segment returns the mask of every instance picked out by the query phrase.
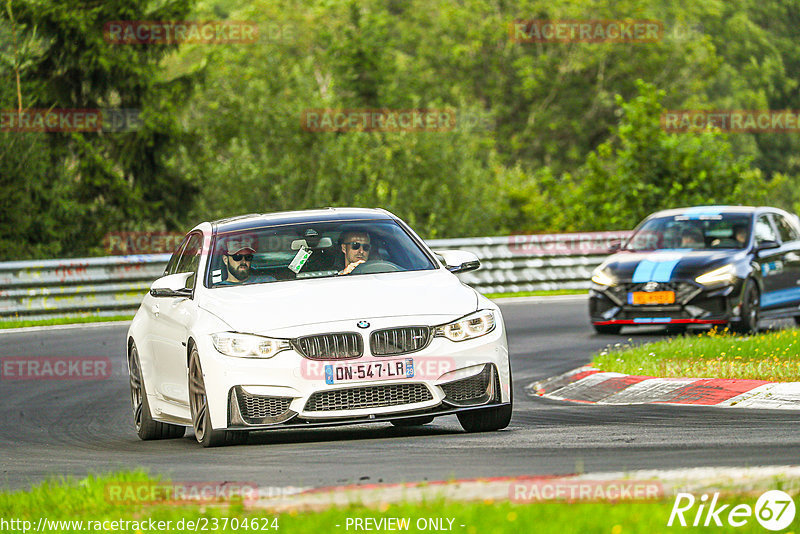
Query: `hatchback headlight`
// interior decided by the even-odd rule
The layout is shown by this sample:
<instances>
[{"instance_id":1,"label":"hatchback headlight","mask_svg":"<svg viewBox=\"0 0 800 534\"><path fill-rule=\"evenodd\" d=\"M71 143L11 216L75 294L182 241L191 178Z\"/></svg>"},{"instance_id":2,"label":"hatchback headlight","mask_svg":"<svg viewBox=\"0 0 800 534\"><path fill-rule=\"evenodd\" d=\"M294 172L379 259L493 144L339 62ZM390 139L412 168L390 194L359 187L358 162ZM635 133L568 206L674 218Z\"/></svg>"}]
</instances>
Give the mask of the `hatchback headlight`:
<instances>
[{"instance_id":1,"label":"hatchback headlight","mask_svg":"<svg viewBox=\"0 0 800 534\"><path fill-rule=\"evenodd\" d=\"M736 272L733 264L729 264L708 272L696 278L695 281L703 285L731 284L735 282L736 278Z\"/></svg>"},{"instance_id":2,"label":"hatchback headlight","mask_svg":"<svg viewBox=\"0 0 800 534\"><path fill-rule=\"evenodd\" d=\"M594 271L591 279L595 284L606 286L613 286L617 283L616 279L609 274L605 269L598 269Z\"/></svg>"},{"instance_id":3,"label":"hatchback headlight","mask_svg":"<svg viewBox=\"0 0 800 534\"><path fill-rule=\"evenodd\" d=\"M276 355L280 351L289 349L290 345L288 341L261 336L231 332L212 333L213 343L217 351L228 356L251 358L270 358Z\"/></svg>"},{"instance_id":4,"label":"hatchback headlight","mask_svg":"<svg viewBox=\"0 0 800 534\"><path fill-rule=\"evenodd\" d=\"M481 310L479 311L447 324L435 327L434 335L438 337L445 337L455 342L476 338L489 333L494 330L496 323L493 310Z\"/></svg>"}]
</instances>

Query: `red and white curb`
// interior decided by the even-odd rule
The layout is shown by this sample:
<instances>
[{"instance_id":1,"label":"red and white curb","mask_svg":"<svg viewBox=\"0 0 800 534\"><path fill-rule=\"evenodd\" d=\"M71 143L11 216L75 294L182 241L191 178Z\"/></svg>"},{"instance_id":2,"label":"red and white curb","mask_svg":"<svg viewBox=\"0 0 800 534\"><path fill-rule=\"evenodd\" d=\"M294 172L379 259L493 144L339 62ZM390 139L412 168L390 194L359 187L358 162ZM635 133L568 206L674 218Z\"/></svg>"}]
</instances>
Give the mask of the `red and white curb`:
<instances>
[{"instance_id":1,"label":"red and white curb","mask_svg":"<svg viewBox=\"0 0 800 534\"><path fill-rule=\"evenodd\" d=\"M690 378L658 378L607 372L586 366L561 375L531 384L526 389L529 395L558 400L595 404L619 405L638 404L663 404L696 405L769 409L789 409L800 410L800 382L782 383L757 380Z\"/></svg>"}]
</instances>

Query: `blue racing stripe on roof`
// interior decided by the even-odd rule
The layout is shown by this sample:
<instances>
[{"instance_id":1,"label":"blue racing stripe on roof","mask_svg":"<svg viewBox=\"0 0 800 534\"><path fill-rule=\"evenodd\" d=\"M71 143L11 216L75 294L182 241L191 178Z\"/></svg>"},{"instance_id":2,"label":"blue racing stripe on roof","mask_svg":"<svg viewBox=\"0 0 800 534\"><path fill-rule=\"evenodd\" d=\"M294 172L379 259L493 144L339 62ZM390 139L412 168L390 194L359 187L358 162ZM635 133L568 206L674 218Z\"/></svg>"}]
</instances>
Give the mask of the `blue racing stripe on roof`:
<instances>
[{"instance_id":1,"label":"blue racing stripe on roof","mask_svg":"<svg viewBox=\"0 0 800 534\"><path fill-rule=\"evenodd\" d=\"M686 217L693 220L704 218L716 217L721 215L721 210L712 208L704 207L699 207L695 208L690 208L684 211L680 216Z\"/></svg>"}]
</instances>

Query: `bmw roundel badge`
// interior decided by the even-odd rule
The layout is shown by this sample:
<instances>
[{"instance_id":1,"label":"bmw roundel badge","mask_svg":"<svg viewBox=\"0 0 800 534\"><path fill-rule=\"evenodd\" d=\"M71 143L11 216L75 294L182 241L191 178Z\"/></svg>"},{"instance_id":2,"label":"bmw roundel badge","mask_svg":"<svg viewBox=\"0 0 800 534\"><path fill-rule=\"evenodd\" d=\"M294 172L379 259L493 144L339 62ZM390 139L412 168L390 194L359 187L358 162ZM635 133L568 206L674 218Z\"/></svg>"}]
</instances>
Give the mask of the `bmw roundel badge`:
<instances>
[{"instance_id":1,"label":"bmw roundel badge","mask_svg":"<svg viewBox=\"0 0 800 534\"><path fill-rule=\"evenodd\" d=\"M370 325L370 323L364 320L360 321L357 324L358 327L364 329L368 328Z\"/></svg>"}]
</instances>

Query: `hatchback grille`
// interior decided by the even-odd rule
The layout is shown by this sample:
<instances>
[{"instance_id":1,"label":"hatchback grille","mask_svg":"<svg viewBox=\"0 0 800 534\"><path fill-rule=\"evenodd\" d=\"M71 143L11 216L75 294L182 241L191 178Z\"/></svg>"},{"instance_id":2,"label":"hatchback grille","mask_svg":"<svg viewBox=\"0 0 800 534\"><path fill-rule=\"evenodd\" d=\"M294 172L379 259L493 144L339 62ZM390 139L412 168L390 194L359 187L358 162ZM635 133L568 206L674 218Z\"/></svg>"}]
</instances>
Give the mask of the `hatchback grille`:
<instances>
[{"instance_id":1,"label":"hatchback grille","mask_svg":"<svg viewBox=\"0 0 800 534\"><path fill-rule=\"evenodd\" d=\"M483 370L479 374L463 379L458 380L441 385L448 401L460 402L469 401L485 398L492 378L492 365L485 365Z\"/></svg>"},{"instance_id":2,"label":"hatchback grille","mask_svg":"<svg viewBox=\"0 0 800 534\"><path fill-rule=\"evenodd\" d=\"M432 400L433 396L424 384L392 384L388 385L373 386L318 392L312 394L306 404L305 411L314 412L384 407L418 403Z\"/></svg>"},{"instance_id":3,"label":"hatchback grille","mask_svg":"<svg viewBox=\"0 0 800 534\"><path fill-rule=\"evenodd\" d=\"M685 282L656 282L655 285L648 288L651 291L675 291L675 302L681 304L689 300L702 290L702 289L691 283ZM628 293L640 291L645 291L645 286L649 283L622 283L610 289L622 303L628 303Z\"/></svg>"},{"instance_id":4,"label":"hatchback grille","mask_svg":"<svg viewBox=\"0 0 800 534\"><path fill-rule=\"evenodd\" d=\"M337 360L357 358L363 356L363 341L360 334L353 332L346 332L344 333L334 333L302 337L294 340L293 343L294 348L302 355L307 358L315 360Z\"/></svg>"},{"instance_id":5,"label":"hatchback grille","mask_svg":"<svg viewBox=\"0 0 800 534\"><path fill-rule=\"evenodd\" d=\"M404 327L379 330L372 333L370 340L370 345L372 354L378 356L390 356L405 354L415 352L421 350L426 347L430 339L430 328L425 326L413 326L409 327Z\"/></svg>"}]
</instances>

